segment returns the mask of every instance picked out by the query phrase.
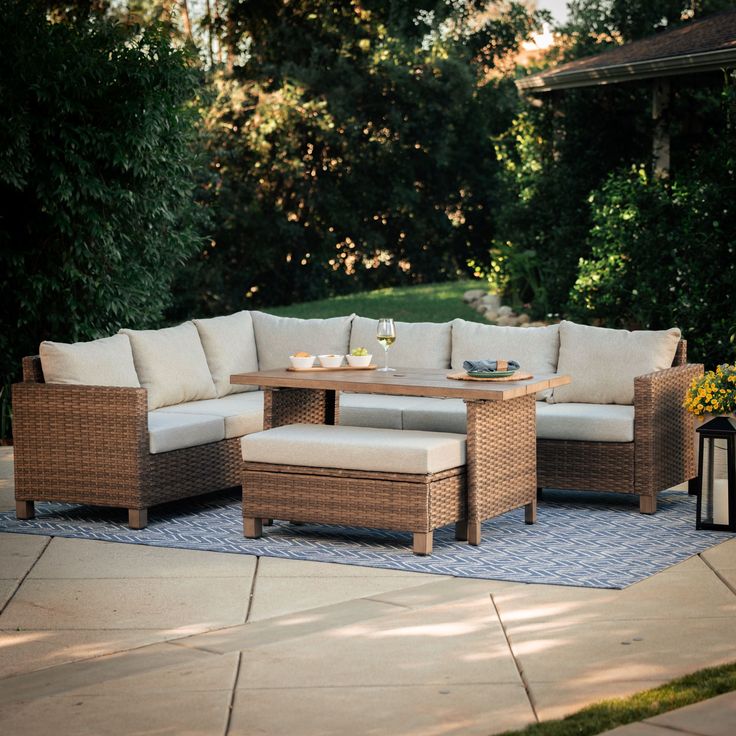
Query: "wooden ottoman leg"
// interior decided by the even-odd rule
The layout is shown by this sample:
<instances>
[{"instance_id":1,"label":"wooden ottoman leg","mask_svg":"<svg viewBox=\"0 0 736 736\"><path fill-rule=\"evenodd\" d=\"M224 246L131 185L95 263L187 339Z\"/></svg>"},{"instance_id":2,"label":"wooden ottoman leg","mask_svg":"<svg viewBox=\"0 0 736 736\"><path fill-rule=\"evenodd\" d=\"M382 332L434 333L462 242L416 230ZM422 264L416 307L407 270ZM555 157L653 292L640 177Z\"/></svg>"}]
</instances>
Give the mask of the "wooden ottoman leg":
<instances>
[{"instance_id":1,"label":"wooden ottoman leg","mask_svg":"<svg viewBox=\"0 0 736 736\"><path fill-rule=\"evenodd\" d=\"M460 520L455 523L455 539L458 541L468 541L468 524L467 520Z\"/></svg>"},{"instance_id":2,"label":"wooden ottoman leg","mask_svg":"<svg viewBox=\"0 0 736 736\"><path fill-rule=\"evenodd\" d=\"M27 520L35 518L35 510L33 501L27 501L16 501L16 519Z\"/></svg>"},{"instance_id":3,"label":"wooden ottoman leg","mask_svg":"<svg viewBox=\"0 0 736 736\"><path fill-rule=\"evenodd\" d=\"M128 526L132 529L143 529L147 527L148 523L148 508L143 508L141 509L128 509Z\"/></svg>"},{"instance_id":4,"label":"wooden ottoman leg","mask_svg":"<svg viewBox=\"0 0 736 736\"><path fill-rule=\"evenodd\" d=\"M413 533L413 553L419 555L430 555L432 552L433 532L420 533L418 532Z\"/></svg>"},{"instance_id":5,"label":"wooden ottoman leg","mask_svg":"<svg viewBox=\"0 0 736 736\"><path fill-rule=\"evenodd\" d=\"M525 505L525 523L529 525L536 523L537 515L537 502L535 498L533 501Z\"/></svg>"},{"instance_id":6,"label":"wooden ottoman leg","mask_svg":"<svg viewBox=\"0 0 736 736\"><path fill-rule=\"evenodd\" d=\"M262 535L262 518L244 517L244 536L247 538L260 538Z\"/></svg>"},{"instance_id":7,"label":"wooden ottoman leg","mask_svg":"<svg viewBox=\"0 0 736 736\"><path fill-rule=\"evenodd\" d=\"M657 496L641 495L639 498L640 509L640 513L645 514L652 514L656 513L657 507Z\"/></svg>"}]
</instances>

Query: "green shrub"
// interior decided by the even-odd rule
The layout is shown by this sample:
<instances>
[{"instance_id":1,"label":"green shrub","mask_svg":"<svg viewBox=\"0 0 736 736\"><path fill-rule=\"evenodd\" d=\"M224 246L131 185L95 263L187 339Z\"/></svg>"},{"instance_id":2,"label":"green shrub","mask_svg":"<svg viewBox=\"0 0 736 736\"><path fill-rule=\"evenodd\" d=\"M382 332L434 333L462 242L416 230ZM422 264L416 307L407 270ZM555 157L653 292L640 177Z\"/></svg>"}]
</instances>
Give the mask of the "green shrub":
<instances>
[{"instance_id":1,"label":"green shrub","mask_svg":"<svg viewBox=\"0 0 736 736\"><path fill-rule=\"evenodd\" d=\"M0 169L0 310L4 318L0 338L0 386L18 379L21 356L36 352L41 339L72 341L110 334L123 325L138 327L156 325L170 301L170 283L179 266L200 246L196 228L200 210L193 202L197 109L193 102L200 79L186 51L176 48L168 36L156 28L135 30L95 17L68 23L51 23L36 4L0 0L3 21L0 34Z\"/></svg>"},{"instance_id":2,"label":"green shrub","mask_svg":"<svg viewBox=\"0 0 736 736\"><path fill-rule=\"evenodd\" d=\"M603 186L590 196L593 226L589 234L590 257L581 259L578 276L571 293L571 315L576 318L611 326L658 329L679 325L689 343L689 358L712 364L733 361L735 355L736 307L733 300L736 281L736 223L734 169L735 162L725 150L721 163L722 171L709 165L710 179L703 173L685 176L671 182L650 177L642 167L611 175Z\"/></svg>"}]
</instances>

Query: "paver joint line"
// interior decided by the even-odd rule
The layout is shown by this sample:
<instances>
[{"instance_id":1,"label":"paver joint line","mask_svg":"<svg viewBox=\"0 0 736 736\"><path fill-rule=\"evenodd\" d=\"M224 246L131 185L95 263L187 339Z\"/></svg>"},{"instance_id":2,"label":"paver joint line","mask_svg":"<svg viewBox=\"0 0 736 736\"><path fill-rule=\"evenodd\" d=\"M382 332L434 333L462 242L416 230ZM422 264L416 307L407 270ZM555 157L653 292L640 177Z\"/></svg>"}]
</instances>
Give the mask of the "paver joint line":
<instances>
[{"instance_id":1,"label":"paver joint line","mask_svg":"<svg viewBox=\"0 0 736 736\"><path fill-rule=\"evenodd\" d=\"M702 561L713 573L735 596L736 594L736 590L720 572L714 568L704 556L703 554L699 554L698 556Z\"/></svg>"},{"instance_id":2,"label":"paver joint line","mask_svg":"<svg viewBox=\"0 0 736 736\"><path fill-rule=\"evenodd\" d=\"M502 630L510 653L528 698L530 707L534 716L535 722L540 722L535 701L531 689L531 687L525 676L522 666L515 656L508 633L495 600L493 594L489 593L490 600Z\"/></svg>"},{"instance_id":3,"label":"paver joint line","mask_svg":"<svg viewBox=\"0 0 736 736\"><path fill-rule=\"evenodd\" d=\"M238 684L242 661L242 652L239 652L238 654L235 672L228 702L228 710L224 729L223 736L229 736L231 725L234 706L234 702Z\"/></svg>"},{"instance_id":4,"label":"paver joint line","mask_svg":"<svg viewBox=\"0 0 736 736\"><path fill-rule=\"evenodd\" d=\"M10 603L21 586L47 549L53 538L54 537L49 537L28 569L22 577L18 580L14 589L3 606L0 606L0 615Z\"/></svg>"},{"instance_id":5,"label":"paver joint line","mask_svg":"<svg viewBox=\"0 0 736 736\"><path fill-rule=\"evenodd\" d=\"M248 601L244 623L248 623L249 621L253 604L255 593L256 582L258 575L261 557L256 556L255 565L249 593Z\"/></svg>"}]
</instances>

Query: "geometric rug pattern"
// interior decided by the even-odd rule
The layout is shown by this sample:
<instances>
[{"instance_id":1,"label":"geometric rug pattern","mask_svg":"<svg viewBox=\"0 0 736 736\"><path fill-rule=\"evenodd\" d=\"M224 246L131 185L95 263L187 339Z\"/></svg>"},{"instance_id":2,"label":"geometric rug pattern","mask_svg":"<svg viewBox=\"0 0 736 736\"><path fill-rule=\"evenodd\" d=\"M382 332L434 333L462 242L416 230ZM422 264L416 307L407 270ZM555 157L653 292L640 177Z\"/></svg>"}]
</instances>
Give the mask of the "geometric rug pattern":
<instances>
[{"instance_id":1,"label":"geometric rug pattern","mask_svg":"<svg viewBox=\"0 0 736 736\"><path fill-rule=\"evenodd\" d=\"M232 490L149 509L149 526L143 530L129 530L125 510L56 503L36 503L36 519L20 522L13 512L0 513L0 531L76 538L304 560L474 578L600 588L623 588L733 537L725 532L695 531L695 497L676 490L659 494L657 514L644 516L638 512L638 497L545 490L539 503L537 524L526 526L522 508L483 523L482 544L476 547L454 540L454 526L435 531L433 555L423 558L411 553L411 534L341 526L311 525L296 526L278 520L274 526L264 528L264 537L254 540L243 538L240 495Z\"/></svg>"}]
</instances>

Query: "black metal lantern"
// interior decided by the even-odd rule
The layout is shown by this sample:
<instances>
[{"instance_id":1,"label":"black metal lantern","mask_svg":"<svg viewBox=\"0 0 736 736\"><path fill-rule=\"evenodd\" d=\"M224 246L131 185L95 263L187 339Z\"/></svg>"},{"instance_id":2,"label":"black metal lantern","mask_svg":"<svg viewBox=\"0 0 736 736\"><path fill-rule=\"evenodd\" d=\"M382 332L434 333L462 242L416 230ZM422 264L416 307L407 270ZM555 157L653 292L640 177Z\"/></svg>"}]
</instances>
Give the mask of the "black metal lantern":
<instances>
[{"instance_id":1,"label":"black metal lantern","mask_svg":"<svg viewBox=\"0 0 736 736\"><path fill-rule=\"evenodd\" d=\"M736 532L736 419L732 417L720 416L709 421L696 430L699 434L699 454L697 486L698 495L696 528L714 530Z\"/></svg>"}]
</instances>

